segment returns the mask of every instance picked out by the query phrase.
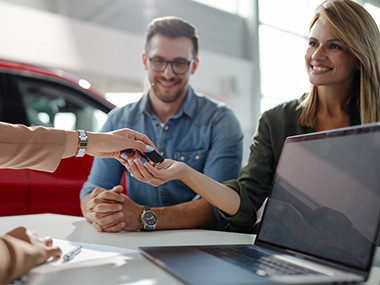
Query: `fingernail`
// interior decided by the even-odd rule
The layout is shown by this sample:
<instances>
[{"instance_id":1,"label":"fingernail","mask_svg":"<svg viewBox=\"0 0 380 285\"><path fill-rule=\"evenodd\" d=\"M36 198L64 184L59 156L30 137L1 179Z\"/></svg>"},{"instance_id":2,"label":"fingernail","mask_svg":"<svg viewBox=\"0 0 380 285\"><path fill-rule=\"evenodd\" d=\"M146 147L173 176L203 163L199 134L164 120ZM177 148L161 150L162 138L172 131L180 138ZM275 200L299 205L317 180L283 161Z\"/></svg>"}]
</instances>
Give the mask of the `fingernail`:
<instances>
[{"instance_id":1,"label":"fingernail","mask_svg":"<svg viewBox=\"0 0 380 285\"><path fill-rule=\"evenodd\" d=\"M123 163L125 163L125 160L121 158L120 157L120 161Z\"/></svg>"},{"instance_id":2,"label":"fingernail","mask_svg":"<svg viewBox=\"0 0 380 285\"><path fill-rule=\"evenodd\" d=\"M128 155L127 155L124 153L122 153L121 156L122 158L127 159L128 159Z\"/></svg>"},{"instance_id":3,"label":"fingernail","mask_svg":"<svg viewBox=\"0 0 380 285\"><path fill-rule=\"evenodd\" d=\"M154 149L152 146L146 145L145 149L148 151L153 151Z\"/></svg>"}]
</instances>

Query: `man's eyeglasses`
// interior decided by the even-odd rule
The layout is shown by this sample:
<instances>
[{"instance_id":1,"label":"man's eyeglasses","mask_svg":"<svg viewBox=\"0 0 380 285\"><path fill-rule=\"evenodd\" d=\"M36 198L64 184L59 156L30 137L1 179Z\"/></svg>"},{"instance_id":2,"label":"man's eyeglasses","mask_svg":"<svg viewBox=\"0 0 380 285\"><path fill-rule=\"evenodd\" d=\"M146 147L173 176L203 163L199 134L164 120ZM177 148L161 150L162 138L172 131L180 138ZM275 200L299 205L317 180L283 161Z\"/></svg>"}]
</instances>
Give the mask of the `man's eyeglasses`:
<instances>
[{"instance_id":1,"label":"man's eyeglasses","mask_svg":"<svg viewBox=\"0 0 380 285\"><path fill-rule=\"evenodd\" d=\"M153 57L155 58L149 58L151 68L156 72L162 72L166 69L168 64L170 64L174 73L178 75L182 75L186 73L189 69L190 64L193 62L193 58L190 62L184 59L179 59L172 61L168 61L161 58L157 58Z\"/></svg>"}]
</instances>

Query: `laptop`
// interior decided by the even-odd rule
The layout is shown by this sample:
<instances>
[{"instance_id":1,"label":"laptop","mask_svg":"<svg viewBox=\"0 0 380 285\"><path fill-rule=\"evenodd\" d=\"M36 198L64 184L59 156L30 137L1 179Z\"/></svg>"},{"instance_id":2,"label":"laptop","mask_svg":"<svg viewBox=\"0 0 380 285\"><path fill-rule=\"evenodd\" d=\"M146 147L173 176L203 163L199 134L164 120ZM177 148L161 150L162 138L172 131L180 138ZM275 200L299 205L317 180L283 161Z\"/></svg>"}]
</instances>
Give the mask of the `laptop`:
<instances>
[{"instance_id":1,"label":"laptop","mask_svg":"<svg viewBox=\"0 0 380 285\"><path fill-rule=\"evenodd\" d=\"M286 139L272 185L271 192L266 204L254 244L246 245L161 246L138 248L143 255L187 284L270 284L277 283L300 284L342 282L361 282L368 279L376 246L377 237L380 227L380 123L365 125L290 137Z\"/></svg>"}]
</instances>

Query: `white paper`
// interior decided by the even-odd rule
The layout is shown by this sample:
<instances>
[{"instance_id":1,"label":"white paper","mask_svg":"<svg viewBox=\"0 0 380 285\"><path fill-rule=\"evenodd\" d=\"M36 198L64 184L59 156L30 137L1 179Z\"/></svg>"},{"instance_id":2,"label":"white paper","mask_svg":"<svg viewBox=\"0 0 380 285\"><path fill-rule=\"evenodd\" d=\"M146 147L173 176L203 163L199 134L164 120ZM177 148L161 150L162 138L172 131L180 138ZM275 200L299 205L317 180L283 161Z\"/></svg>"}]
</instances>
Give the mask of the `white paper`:
<instances>
[{"instance_id":1,"label":"white paper","mask_svg":"<svg viewBox=\"0 0 380 285\"><path fill-rule=\"evenodd\" d=\"M72 264L85 261L97 259L102 259L115 256L120 256L124 254L128 254L138 252L137 250L133 250L125 248L115 247L96 244L92 244L83 242L75 242L64 240L57 239L53 239L53 245L60 247L62 251L62 255L60 259L56 261L48 262L52 265L56 266L60 266L64 264ZM74 258L69 261L63 263L63 259L62 258L64 255L78 246L82 246L80 253L75 256Z\"/></svg>"}]
</instances>

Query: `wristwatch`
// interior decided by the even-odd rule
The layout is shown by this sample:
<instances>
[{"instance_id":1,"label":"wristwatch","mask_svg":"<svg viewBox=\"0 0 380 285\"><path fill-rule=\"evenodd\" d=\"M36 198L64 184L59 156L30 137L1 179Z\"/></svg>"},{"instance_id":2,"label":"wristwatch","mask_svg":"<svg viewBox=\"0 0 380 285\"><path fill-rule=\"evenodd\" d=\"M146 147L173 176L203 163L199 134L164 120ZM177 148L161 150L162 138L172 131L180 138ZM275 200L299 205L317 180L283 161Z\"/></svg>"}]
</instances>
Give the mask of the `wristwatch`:
<instances>
[{"instance_id":1,"label":"wristwatch","mask_svg":"<svg viewBox=\"0 0 380 285\"><path fill-rule=\"evenodd\" d=\"M88 138L87 134L85 130L77 130L78 136L79 136L78 141L78 148L77 152L76 157L83 157L85 154L86 149L88 142Z\"/></svg>"},{"instance_id":2,"label":"wristwatch","mask_svg":"<svg viewBox=\"0 0 380 285\"><path fill-rule=\"evenodd\" d=\"M145 230L149 230L147 231L153 230L156 228L157 222L157 215L152 210L151 211L149 206L141 206L143 207L143 211L141 215L140 219L143 225L144 229Z\"/></svg>"}]
</instances>

